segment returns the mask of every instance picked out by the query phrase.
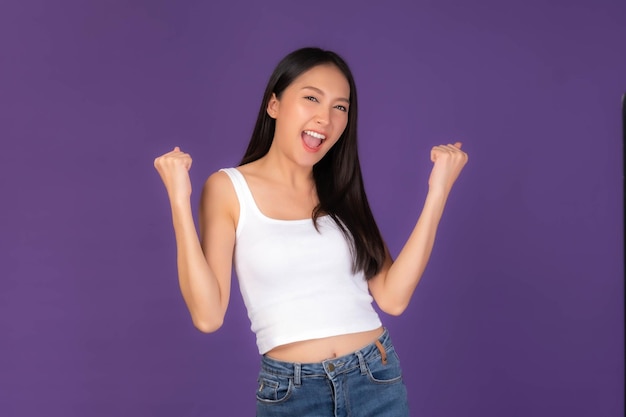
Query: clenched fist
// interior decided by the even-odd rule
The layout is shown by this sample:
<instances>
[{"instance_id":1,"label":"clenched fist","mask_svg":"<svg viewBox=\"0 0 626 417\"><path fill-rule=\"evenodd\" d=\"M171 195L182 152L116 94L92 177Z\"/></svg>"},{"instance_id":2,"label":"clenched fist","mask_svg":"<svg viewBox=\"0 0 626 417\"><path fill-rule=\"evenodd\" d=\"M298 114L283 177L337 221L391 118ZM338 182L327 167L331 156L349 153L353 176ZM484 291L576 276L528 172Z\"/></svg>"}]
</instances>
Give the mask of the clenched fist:
<instances>
[{"instance_id":1,"label":"clenched fist","mask_svg":"<svg viewBox=\"0 0 626 417\"><path fill-rule=\"evenodd\" d=\"M179 147L175 147L174 150L158 157L154 161L154 166L158 172L167 190L170 200L175 201L183 201L189 199L192 191L189 173L192 163L192 159L190 155L181 151Z\"/></svg>"},{"instance_id":2,"label":"clenched fist","mask_svg":"<svg viewBox=\"0 0 626 417\"><path fill-rule=\"evenodd\" d=\"M457 142L454 144L440 145L432 148L430 157L432 162L434 163L429 180L429 186L433 189L439 189L447 193L450 191L454 183L468 160L468 155L461 150L462 143Z\"/></svg>"}]
</instances>

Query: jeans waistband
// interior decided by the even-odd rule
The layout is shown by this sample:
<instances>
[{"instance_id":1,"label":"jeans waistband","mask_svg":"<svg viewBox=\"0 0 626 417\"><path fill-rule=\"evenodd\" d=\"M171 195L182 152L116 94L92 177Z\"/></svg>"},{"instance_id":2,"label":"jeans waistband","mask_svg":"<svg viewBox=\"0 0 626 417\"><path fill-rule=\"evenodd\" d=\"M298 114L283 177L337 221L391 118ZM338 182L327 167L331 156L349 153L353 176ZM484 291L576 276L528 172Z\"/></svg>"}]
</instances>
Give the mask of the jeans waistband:
<instances>
[{"instance_id":1,"label":"jeans waistband","mask_svg":"<svg viewBox=\"0 0 626 417\"><path fill-rule=\"evenodd\" d=\"M263 371L273 374L288 377L293 377L295 385L300 385L302 377L314 377L327 376L332 377L339 374L344 373L359 367L362 373L366 373L365 363L379 358L385 362L387 353L393 350L393 345L386 327L380 337L374 342L350 354L316 363L296 363L280 361L266 356L262 356L261 367Z\"/></svg>"}]
</instances>

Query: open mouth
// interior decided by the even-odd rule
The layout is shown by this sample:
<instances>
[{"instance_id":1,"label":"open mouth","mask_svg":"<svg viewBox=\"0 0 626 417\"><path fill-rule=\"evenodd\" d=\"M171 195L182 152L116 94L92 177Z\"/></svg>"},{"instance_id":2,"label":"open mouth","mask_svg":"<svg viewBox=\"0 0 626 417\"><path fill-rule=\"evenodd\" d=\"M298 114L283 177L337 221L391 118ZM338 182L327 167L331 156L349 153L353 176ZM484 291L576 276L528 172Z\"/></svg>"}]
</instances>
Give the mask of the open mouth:
<instances>
[{"instance_id":1,"label":"open mouth","mask_svg":"<svg viewBox=\"0 0 626 417\"><path fill-rule=\"evenodd\" d=\"M322 143L326 140L326 136L320 133L314 131L308 130L304 130L301 135L304 144L306 149L312 151L317 151L321 147Z\"/></svg>"}]
</instances>

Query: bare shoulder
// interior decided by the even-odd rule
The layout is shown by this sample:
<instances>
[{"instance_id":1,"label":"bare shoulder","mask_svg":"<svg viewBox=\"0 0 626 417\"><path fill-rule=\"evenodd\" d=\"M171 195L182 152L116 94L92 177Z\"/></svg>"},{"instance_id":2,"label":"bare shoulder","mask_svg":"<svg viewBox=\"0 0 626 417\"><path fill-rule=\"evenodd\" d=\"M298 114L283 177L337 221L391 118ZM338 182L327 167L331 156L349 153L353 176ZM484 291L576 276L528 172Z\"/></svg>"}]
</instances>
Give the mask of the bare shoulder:
<instances>
[{"instance_id":1,"label":"bare shoulder","mask_svg":"<svg viewBox=\"0 0 626 417\"><path fill-rule=\"evenodd\" d=\"M234 194L234 189L231 181L226 172L222 171L216 171L209 176L205 182L203 191L218 192L225 192L232 191Z\"/></svg>"},{"instance_id":2,"label":"bare shoulder","mask_svg":"<svg viewBox=\"0 0 626 417\"><path fill-rule=\"evenodd\" d=\"M246 164L238 166L237 169L243 176L247 184L251 189L256 190L263 189L273 185L271 175L268 175L268 169L261 165L262 160L257 160Z\"/></svg>"},{"instance_id":3,"label":"bare shoulder","mask_svg":"<svg viewBox=\"0 0 626 417\"><path fill-rule=\"evenodd\" d=\"M249 178L255 179L264 176L261 175L263 171L258 166L260 161L258 160L237 167L237 170L247 179L251 179Z\"/></svg>"},{"instance_id":4,"label":"bare shoulder","mask_svg":"<svg viewBox=\"0 0 626 417\"><path fill-rule=\"evenodd\" d=\"M238 216L239 206L238 201L233 184L228 175L222 171L216 171L210 175L204 183L200 205L200 210L202 214L213 213L220 213L223 215L227 214L235 220Z\"/></svg>"}]
</instances>

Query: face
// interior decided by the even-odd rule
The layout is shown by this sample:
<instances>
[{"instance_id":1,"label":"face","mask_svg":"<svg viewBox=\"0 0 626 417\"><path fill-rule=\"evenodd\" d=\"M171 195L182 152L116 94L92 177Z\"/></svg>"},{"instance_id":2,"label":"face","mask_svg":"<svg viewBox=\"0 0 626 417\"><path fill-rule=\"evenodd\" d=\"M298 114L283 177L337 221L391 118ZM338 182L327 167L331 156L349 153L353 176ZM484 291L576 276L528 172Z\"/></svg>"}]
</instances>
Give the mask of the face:
<instances>
[{"instance_id":1,"label":"face","mask_svg":"<svg viewBox=\"0 0 626 417\"><path fill-rule=\"evenodd\" d=\"M350 89L348 81L341 71L333 65L321 65L312 68L298 77L284 90L279 98L274 95L270 100L267 107L267 114L276 120L276 128L274 138L270 152L279 151L300 165L312 166L320 160L337 141L347 126L349 105Z\"/></svg>"}]
</instances>

